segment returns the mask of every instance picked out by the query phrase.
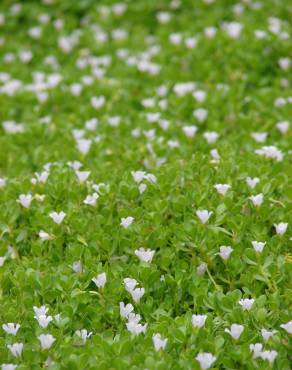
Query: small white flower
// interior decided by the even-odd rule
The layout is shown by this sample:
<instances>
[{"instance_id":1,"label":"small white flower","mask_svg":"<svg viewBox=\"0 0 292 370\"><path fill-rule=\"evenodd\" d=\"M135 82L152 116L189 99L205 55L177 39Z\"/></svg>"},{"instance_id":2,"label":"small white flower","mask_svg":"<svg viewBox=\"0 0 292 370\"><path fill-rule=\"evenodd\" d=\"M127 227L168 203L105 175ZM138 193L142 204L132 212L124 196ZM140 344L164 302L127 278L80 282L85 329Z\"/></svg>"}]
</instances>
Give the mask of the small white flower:
<instances>
[{"instance_id":1,"label":"small white flower","mask_svg":"<svg viewBox=\"0 0 292 370\"><path fill-rule=\"evenodd\" d=\"M138 283L135 279L130 278L126 278L122 281L124 281L125 288L128 292L132 291L136 287Z\"/></svg>"},{"instance_id":2,"label":"small white flower","mask_svg":"<svg viewBox=\"0 0 292 370\"><path fill-rule=\"evenodd\" d=\"M197 267L197 271L198 275L203 276L207 269L207 265L206 263L202 263Z\"/></svg>"},{"instance_id":3,"label":"small white flower","mask_svg":"<svg viewBox=\"0 0 292 370\"><path fill-rule=\"evenodd\" d=\"M129 321L126 325L129 332L130 332L135 335L140 335L138 334L144 333L145 335L147 327L147 323L143 325L135 322L136 321Z\"/></svg>"},{"instance_id":4,"label":"small white flower","mask_svg":"<svg viewBox=\"0 0 292 370\"><path fill-rule=\"evenodd\" d=\"M262 143L266 141L267 137L267 133L265 132L255 132L251 134L251 137L258 143Z\"/></svg>"},{"instance_id":5,"label":"small white flower","mask_svg":"<svg viewBox=\"0 0 292 370\"><path fill-rule=\"evenodd\" d=\"M192 323L193 327L198 328L202 328L205 324L206 318L207 320L207 315L192 315Z\"/></svg>"},{"instance_id":6,"label":"small white flower","mask_svg":"<svg viewBox=\"0 0 292 370\"><path fill-rule=\"evenodd\" d=\"M165 349L168 339L166 338L164 339L162 338L160 333L155 333L157 334L153 334L152 339L154 347L157 352L161 349Z\"/></svg>"},{"instance_id":7,"label":"small white flower","mask_svg":"<svg viewBox=\"0 0 292 370\"><path fill-rule=\"evenodd\" d=\"M0 266L1 268L4 264L6 260L6 257L5 256L1 256L0 259Z\"/></svg>"},{"instance_id":8,"label":"small white flower","mask_svg":"<svg viewBox=\"0 0 292 370\"><path fill-rule=\"evenodd\" d=\"M278 224L274 224L274 226L276 230L276 232L277 234L282 236L286 231L288 226L288 223L284 223L282 222Z\"/></svg>"},{"instance_id":9,"label":"small white flower","mask_svg":"<svg viewBox=\"0 0 292 370\"><path fill-rule=\"evenodd\" d=\"M13 356L16 357L20 357L22 353L23 349L23 343L15 343L11 345L7 345L7 347L10 351Z\"/></svg>"},{"instance_id":10,"label":"small white flower","mask_svg":"<svg viewBox=\"0 0 292 370\"><path fill-rule=\"evenodd\" d=\"M139 193L142 194L144 193L147 188L147 185L143 183L139 185L138 190L139 188Z\"/></svg>"},{"instance_id":11,"label":"small white flower","mask_svg":"<svg viewBox=\"0 0 292 370\"><path fill-rule=\"evenodd\" d=\"M279 326L287 332L287 333L292 334L292 320L288 322L286 324L282 324Z\"/></svg>"},{"instance_id":12,"label":"small white flower","mask_svg":"<svg viewBox=\"0 0 292 370\"><path fill-rule=\"evenodd\" d=\"M43 202L45 199L45 195L44 194L40 195L42 194L37 194L36 193L35 198L38 202Z\"/></svg>"},{"instance_id":13,"label":"small white flower","mask_svg":"<svg viewBox=\"0 0 292 370\"><path fill-rule=\"evenodd\" d=\"M216 184L215 186L214 184L214 188L218 191L217 192L220 194L224 196L230 188L231 186L228 184Z\"/></svg>"},{"instance_id":14,"label":"small white flower","mask_svg":"<svg viewBox=\"0 0 292 370\"><path fill-rule=\"evenodd\" d=\"M291 65L291 59L288 57L283 57L285 58L280 58L278 61L278 63L281 69L285 71L289 70L289 69Z\"/></svg>"},{"instance_id":15,"label":"small white flower","mask_svg":"<svg viewBox=\"0 0 292 370\"><path fill-rule=\"evenodd\" d=\"M288 132L290 124L288 121L281 121L276 124L276 128L283 134L286 134Z\"/></svg>"},{"instance_id":16,"label":"small white flower","mask_svg":"<svg viewBox=\"0 0 292 370\"><path fill-rule=\"evenodd\" d=\"M48 316L44 315L40 314L42 315L36 315L35 318L38 322L41 327L43 328L47 328L47 327L52 320L53 320L52 316Z\"/></svg>"},{"instance_id":17,"label":"small white flower","mask_svg":"<svg viewBox=\"0 0 292 370\"><path fill-rule=\"evenodd\" d=\"M6 323L8 324L3 324L2 327L3 329L7 334L16 335L20 327L20 324L12 323Z\"/></svg>"},{"instance_id":18,"label":"small white flower","mask_svg":"<svg viewBox=\"0 0 292 370\"><path fill-rule=\"evenodd\" d=\"M284 156L282 152L277 148L274 146L265 146L260 149L256 150L255 153L268 159L274 159L277 161L282 161Z\"/></svg>"},{"instance_id":19,"label":"small white flower","mask_svg":"<svg viewBox=\"0 0 292 370\"><path fill-rule=\"evenodd\" d=\"M120 219L122 220L121 221L120 225L125 228L127 228L133 223L134 219L133 217L129 216L125 218Z\"/></svg>"},{"instance_id":20,"label":"small white flower","mask_svg":"<svg viewBox=\"0 0 292 370\"><path fill-rule=\"evenodd\" d=\"M6 179L4 178L0 178L0 189L4 188L6 185Z\"/></svg>"},{"instance_id":21,"label":"small white flower","mask_svg":"<svg viewBox=\"0 0 292 370\"><path fill-rule=\"evenodd\" d=\"M120 302L120 316L123 318L128 318L130 314L131 314L134 309L133 305L130 303L129 302L126 306L124 303L125 302Z\"/></svg>"},{"instance_id":22,"label":"small white flower","mask_svg":"<svg viewBox=\"0 0 292 370\"><path fill-rule=\"evenodd\" d=\"M250 311L255 301L254 299L249 299L245 298L247 299L240 299L238 303L242 306L243 310L245 310Z\"/></svg>"},{"instance_id":23,"label":"small white flower","mask_svg":"<svg viewBox=\"0 0 292 370\"><path fill-rule=\"evenodd\" d=\"M49 174L49 173L50 172L44 171L40 173L35 173L35 175L37 179L38 182L44 184L45 184L48 178Z\"/></svg>"},{"instance_id":24,"label":"small white flower","mask_svg":"<svg viewBox=\"0 0 292 370\"><path fill-rule=\"evenodd\" d=\"M200 352L202 353L198 353L198 356L197 354L196 359L199 363L202 370L206 370L209 369L216 360L216 357L211 354L212 353Z\"/></svg>"},{"instance_id":25,"label":"small white flower","mask_svg":"<svg viewBox=\"0 0 292 370\"><path fill-rule=\"evenodd\" d=\"M89 177L91 172L89 171L77 171L79 170L75 171L75 173L78 179L80 184L84 183L88 178Z\"/></svg>"},{"instance_id":26,"label":"small white flower","mask_svg":"<svg viewBox=\"0 0 292 370\"><path fill-rule=\"evenodd\" d=\"M207 144L212 144L216 142L219 136L220 135L216 132L212 131L208 132L205 132L203 135L203 136L206 140L209 143Z\"/></svg>"},{"instance_id":27,"label":"small white flower","mask_svg":"<svg viewBox=\"0 0 292 370\"><path fill-rule=\"evenodd\" d=\"M182 128L185 135L189 138L193 138L195 135L198 129L197 127L193 125L194 126L185 126Z\"/></svg>"},{"instance_id":28,"label":"small white flower","mask_svg":"<svg viewBox=\"0 0 292 370\"><path fill-rule=\"evenodd\" d=\"M82 271L82 265L81 261L74 261L72 265L72 268L75 273L81 273Z\"/></svg>"},{"instance_id":29,"label":"small white flower","mask_svg":"<svg viewBox=\"0 0 292 370\"><path fill-rule=\"evenodd\" d=\"M207 119L208 115L208 111L206 109L202 108L199 108L193 111L193 113L194 117L201 123L203 122Z\"/></svg>"},{"instance_id":30,"label":"small white flower","mask_svg":"<svg viewBox=\"0 0 292 370\"><path fill-rule=\"evenodd\" d=\"M34 306L33 309L35 313L36 316L40 316L42 315L46 316L47 313L49 309L46 306L42 305L44 306L38 307Z\"/></svg>"},{"instance_id":31,"label":"small white flower","mask_svg":"<svg viewBox=\"0 0 292 370\"><path fill-rule=\"evenodd\" d=\"M82 340L82 342L85 344L87 340L92 334L92 332L89 332L85 329L80 329L82 330L78 330L74 333Z\"/></svg>"},{"instance_id":32,"label":"small white flower","mask_svg":"<svg viewBox=\"0 0 292 370\"><path fill-rule=\"evenodd\" d=\"M258 194L254 196L250 196L249 198L252 202L255 207L258 207L263 203L264 197L262 193L261 193L259 194Z\"/></svg>"},{"instance_id":33,"label":"small white flower","mask_svg":"<svg viewBox=\"0 0 292 370\"><path fill-rule=\"evenodd\" d=\"M77 142L77 148L80 153L86 155L89 151L91 147L92 143L92 140L86 139L78 139Z\"/></svg>"},{"instance_id":34,"label":"small white flower","mask_svg":"<svg viewBox=\"0 0 292 370\"><path fill-rule=\"evenodd\" d=\"M244 325L232 324L230 328L231 329L225 329L225 332L229 333L233 339L238 340L240 337L244 329Z\"/></svg>"},{"instance_id":35,"label":"small white flower","mask_svg":"<svg viewBox=\"0 0 292 370\"><path fill-rule=\"evenodd\" d=\"M29 208L31 203L33 199L32 195L30 194L21 194L17 200L17 202L23 206L25 208Z\"/></svg>"},{"instance_id":36,"label":"small white flower","mask_svg":"<svg viewBox=\"0 0 292 370\"><path fill-rule=\"evenodd\" d=\"M95 97L95 96L91 98L91 104L94 109L98 110L103 107L106 101L104 96Z\"/></svg>"},{"instance_id":37,"label":"small white flower","mask_svg":"<svg viewBox=\"0 0 292 370\"><path fill-rule=\"evenodd\" d=\"M15 370L17 367L17 365L11 364L2 364L1 366L1 370Z\"/></svg>"},{"instance_id":38,"label":"small white flower","mask_svg":"<svg viewBox=\"0 0 292 370\"><path fill-rule=\"evenodd\" d=\"M94 206L96 205L96 202L99 197L100 196L96 193L91 194L93 195L88 195L83 202L83 203L87 205Z\"/></svg>"},{"instance_id":39,"label":"small white flower","mask_svg":"<svg viewBox=\"0 0 292 370\"><path fill-rule=\"evenodd\" d=\"M141 183L139 182L143 181L144 177L145 177L146 173L145 171L132 171L131 174L133 178L136 183Z\"/></svg>"},{"instance_id":40,"label":"small white flower","mask_svg":"<svg viewBox=\"0 0 292 370\"><path fill-rule=\"evenodd\" d=\"M38 336L39 342L40 340L41 348L45 350L50 348L56 339L50 334L42 334Z\"/></svg>"},{"instance_id":41,"label":"small white flower","mask_svg":"<svg viewBox=\"0 0 292 370\"><path fill-rule=\"evenodd\" d=\"M270 340L268 339L271 338L276 332L275 330L271 331L269 331L264 328L262 329L261 330L261 334L264 340L266 341Z\"/></svg>"},{"instance_id":42,"label":"small white flower","mask_svg":"<svg viewBox=\"0 0 292 370\"><path fill-rule=\"evenodd\" d=\"M224 260L228 260L230 256L230 254L234 251L232 250L234 249L229 246L220 246L220 250L219 254L222 259Z\"/></svg>"},{"instance_id":43,"label":"small white flower","mask_svg":"<svg viewBox=\"0 0 292 370\"><path fill-rule=\"evenodd\" d=\"M57 212L53 212L49 213L49 217L57 224L61 224L63 221L66 215L67 214L62 211L58 213Z\"/></svg>"},{"instance_id":44,"label":"small white flower","mask_svg":"<svg viewBox=\"0 0 292 370\"><path fill-rule=\"evenodd\" d=\"M254 178L247 177L246 180L247 185L252 189L254 189L256 185L260 182L260 179L256 177Z\"/></svg>"},{"instance_id":45,"label":"small white flower","mask_svg":"<svg viewBox=\"0 0 292 370\"><path fill-rule=\"evenodd\" d=\"M253 242L252 243L253 247L256 252L261 253L263 250L266 244L266 242L251 241Z\"/></svg>"},{"instance_id":46,"label":"small white flower","mask_svg":"<svg viewBox=\"0 0 292 370\"><path fill-rule=\"evenodd\" d=\"M201 90L196 90L198 91L194 91L192 95L197 102L201 103L205 101L207 94L206 92Z\"/></svg>"},{"instance_id":47,"label":"small white flower","mask_svg":"<svg viewBox=\"0 0 292 370\"><path fill-rule=\"evenodd\" d=\"M261 356L262 348L263 350L263 345L260 343L256 343L254 344L250 344L250 346L249 347L251 352L253 352L253 359L259 358Z\"/></svg>"},{"instance_id":48,"label":"small white flower","mask_svg":"<svg viewBox=\"0 0 292 370\"><path fill-rule=\"evenodd\" d=\"M144 294L145 293L145 289L143 288L136 288L132 290L131 289L130 293L133 299L136 303L138 303Z\"/></svg>"},{"instance_id":49,"label":"small white flower","mask_svg":"<svg viewBox=\"0 0 292 370\"><path fill-rule=\"evenodd\" d=\"M202 223L205 224L207 223L213 212L211 210L210 212L206 210L200 210L196 211L196 214Z\"/></svg>"},{"instance_id":50,"label":"small white flower","mask_svg":"<svg viewBox=\"0 0 292 370\"><path fill-rule=\"evenodd\" d=\"M40 230L38 234L40 238L40 239L45 240L50 240L51 238L50 234L49 234L46 232L42 230Z\"/></svg>"},{"instance_id":51,"label":"small white flower","mask_svg":"<svg viewBox=\"0 0 292 370\"><path fill-rule=\"evenodd\" d=\"M92 279L92 280L96 285L99 288L104 288L105 285L107 280L107 277L105 272L102 273L98 275L96 275L98 276Z\"/></svg>"},{"instance_id":52,"label":"small white flower","mask_svg":"<svg viewBox=\"0 0 292 370\"><path fill-rule=\"evenodd\" d=\"M152 260L155 253L155 251L150 249L145 250L144 248L140 248L139 250L135 250L135 254L142 262L151 263Z\"/></svg>"},{"instance_id":53,"label":"small white flower","mask_svg":"<svg viewBox=\"0 0 292 370\"><path fill-rule=\"evenodd\" d=\"M243 26L241 23L235 22L224 22L222 26L223 29L227 34L230 38L234 39L238 39L240 36Z\"/></svg>"},{"instance_id":54,"label":"small white flower","mask_svg":"<svg viewBox=\"0 0 292 370\"><path fill-rule=\"evenodd\" d=\"M267 360L271 365L273 363L278 354L278 352L274 350L270 350L272 351L265 351L261 352L260 356L263 360Z\"/></svg>"}]
</instances>

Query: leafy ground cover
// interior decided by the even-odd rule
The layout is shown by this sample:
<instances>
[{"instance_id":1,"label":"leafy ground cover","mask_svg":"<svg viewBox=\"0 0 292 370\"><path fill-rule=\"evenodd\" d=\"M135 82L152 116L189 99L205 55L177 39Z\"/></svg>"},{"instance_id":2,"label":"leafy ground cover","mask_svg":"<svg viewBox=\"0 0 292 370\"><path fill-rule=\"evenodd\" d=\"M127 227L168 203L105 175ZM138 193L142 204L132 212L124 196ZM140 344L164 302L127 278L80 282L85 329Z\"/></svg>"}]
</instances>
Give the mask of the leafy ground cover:
<instances>
[{"instance_id":1,"label":"leafy ground cover","mask_svg":"<svg viewBox=\"0 0 292 370\"><path fill-rule=\"evenodd\" d=\"M291 351L291 147L291 2L278 0L197 0L141 0L122 2L83 0L51 0L14 2L3 0L0 5L0 301L0 362L3 370L22 369L149 369L290 369Z\"/></svg>"}]
</instances>

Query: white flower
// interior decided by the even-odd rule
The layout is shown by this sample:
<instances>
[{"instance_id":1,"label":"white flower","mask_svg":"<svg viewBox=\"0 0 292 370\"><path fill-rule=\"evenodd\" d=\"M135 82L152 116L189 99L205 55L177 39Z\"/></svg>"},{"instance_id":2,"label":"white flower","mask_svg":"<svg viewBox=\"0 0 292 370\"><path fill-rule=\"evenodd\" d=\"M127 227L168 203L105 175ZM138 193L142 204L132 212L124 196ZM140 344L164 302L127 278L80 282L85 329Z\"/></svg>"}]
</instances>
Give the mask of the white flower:
<instances>
[{"instance_id":1,"label":"white flower","mask_svg":"<svg viewBox=\"0 0 292 370\"><path fill-rule=\"evenodd\" d=\"M124 281L125 289L129 292L133 290L134 288L135 290L135 288L138 283L135 279L129 278L125 278Z\"/></svg>"},{"instance_id":2,"label":"white flower","mask_svg":"<svg viewBox=\"0 0 292 370\"><path fill-rule=\"evenodd\" d=\"M262 348L263 350L263 345L260 343L256 343L254 344L250 344L250 346L249 347L251 352L253 352L253 359L259 358L261 356Z\"/></svg>"},{"instance_id":3,"label":"white flower","mask_svg":"<svg viewBox=\"0 0 292 370\"><path fill-rule=\"evenodd\" d=\"M0 259L0 267L2 267L4 265L6 258L5 256L1 256Z\"/></svg>"},{"instance_id":4,"label":"white flower","mask_svg":"<svg viewBox=\"0 0 292 370\"><path fill-rule=\"evenodd\" d=\"M220 250L219 254L222 259L224 260L228 260L230 256L230 254L234 251L232 250L234 249L229 246L220 246Z\"/></svg>"},{"instance_id":5,"label":"white flower","mask_svg":"<svg viewBox=\"0 0 292 370\"><path fill-rule=\"evenodd\" d=\"M46 232L42 230L40 230L38 234L41 239L44 240L50 240L51 238L51 236Z\"/></svg>"},{"instance_id":6,"label":"white flower","mask_svg":"<svg viewBox=\"0 0 292 370\"><path fill-rule=\"evenodd\" d=\"M232 324L230 328L231 329L225 329L225 332L229 333L232 337L233 339L238 340L240 337L244 329L244 325Z\"/></svg>"},{"instance_id":7,"label":"white flower","mask_svg":"<svg viewBox=\"0 0 292 370\"><path fill-rule=\"evenodd\" d=\"M213 212L211 210L210 212L206 210L200 210L196 211L196 214L200 220L203 224L206 224L209 219L211 216Z\"/></svg>"},{"instance_id":8,"label":"white flower","mask_svg":"<svg viewBox=\"0 0 292 370\"><path fill-rule=\"evenodd\" d=\"M120 316L123 318L128 318L129 316L132 312L134 308L132 304L130 303L129 302L126 306L124 303L125 302L120 302Z\"/></svg>"},{"instance_id":9,"label":"white flower","mask_svg":"<svg viewBox=\"0 0 292 370\"><path fill-rule=\"evenodd\" d=\"M257 184L259 183L260 179L256 177L254 178L247 177L246 180L247 185L252 189L254 189Z\"/></svg>"},{"instance_id":10,"label":"white flower","mask_svg":"<svg viewBox=\"0 0 292 370\"><path fill-rule=\"evenodd\" d=\"M276 128L283 134L286 134L288 132L290 124L288 121L281 121L276 124Z\"/></svg>"},{"instance_id":11,"label":"white flower","mask_svg":"<svg viewBox=\"0 0 292 370\"><path fill-rule=\"evenodd\" d=\"M141 195L142 194L143 194L147 188L147 185L143 183L141 184L140 184L138 188Z\"/></svg>"},{"instance_id":12,"label":"white flower","mask_svg":"<svg viewBox=\"0 0 292 370\"><path fill-rule=\"evenodd\" d=\"M141 333L146 333L147 323L143 325L135 322L136 321L129 321L126 325L129 332L130 332L135 335L139 335Z\"/></svg>"},{"instance_id":13,"label":"white flower","mask_svg":"<svg viewBox=\"0 0 292 370\"><path fill-rule=\"evenodd\" d=\"M131 174L133 178L136 183L140 183L144 178L144 177L146 174L146 172L144 171L132 171Z\"/></svg>"},{"instance_id":14,"label":"white flower","mask_svg":"<svg viewBox=\"0 0 292 370\"><path fill-rule=\"evenodd\" d=\"M285 71L289 70L289 69L291 65L291 59L288 57L283 57L285 58L280 58L278 61L278 63L281 69Z\"/></svg>"},{"instance_id":15,"label":"white flower","mask_svg":"<svg viewBox=\"0 0 292 370\"><path fill-rule=\"evenodd\" d=\"M196 47L198 40L196 37L189 37L185 39L185 44L188 49L192 49Z\"/></svg>"},{"instance_id":16,"label":"white flower","mask_svg":"<svg viewBox=\"0 0 292 370\"><path fill-rule=\"evenodd\" d=\"M216 35L217 31L216 27L207 27L204 29L204 33L207 38L212 38Z\"/></svg>"},{"instance_id":17,"label":"white flower","mask_svg":"<svg viewBox=\"0 0 292 370\"><path fill-rule=\"evenodd\" d=\"M249 198L252 202L254 206L258 207L263 203L264 197L262 193L261 193L259 194L258 194L254 196L250 196Z\"/></svg>"},{"instance_id":18,"label":"white flower","mask_svg":"<svg viewBox=\"0 0 292 370\"><path fill-rule=\"evenodd\" d=\"M107 280L107 277L105 272L102 273L98 275L96 275L98 276L92 279L92 280L96 285L99 288L104 288L105 285Z\"/></svg>"},{"instance_id":19,"label":"white flower","mask_svg":"<svg viewBox=\"0 0 292 370\"><path fill-rule=\"evenodd\" d=\"M78 330L74 333L79 337L80 337L84 344L85 344L87 340L92 334L92 332L89 332L85 329L80 329L82 330Z\"/></svg>"},{"instance_id":20,"label":"white flower","mask_svg":"<svg viewBox=\"0 0 292 370\"><path fill-rule=\"evenodd\" d=\"M199 276L204 275L205 271L206 273L207 268L207 264L205 263L201 263L197 268L197 272Z\"/></svg>"},{"instance_id":21,"label":"white flower","mask_svg":"<svg viewBox=\"0 0 292 370\"><path fill-rule=\"evenodd\" d=\"M201 103L205 101L207 94L206 92L201 90L196 90L198 91L194 91L192 95L197 102Z\"/></svg>"},{"instance_id":22,"label":"white flower","mask_svg":"<svg viewBox=\"0 0 292 370\"><path fill-rule=\"evenodd\" d=\"M250 311L253 305L255 300L253 299L249 299L245 298L247 299L240 299L238 303L242 306L243 310L245 310Z\"/></svg>"},{"instance_id":23,"label":"white flower","mask_svg":"<svg viewBox=\"0 0 292 370\"><path fill-rule=\"evenodd\" d=\"M157 334L153 334L152 339L154 347L157 352L161 349L165 349L168 340L167 338L163 339L162 338L160 333L155 333Z\"/></svg>"},{"instance_id":24,"label":"white flower","mask_svg":"<svg viewBox=\"0 0 292 370\"><path fill-rule=\"evenodd\" d=\"M14 370L16 369L18 365L10 364L2 364L1 366L1 370Z\"/></svg>"},{"instance_id":25,"label":"white flower","mask_svg":"<svg viewBox=\"0 0 292 370\"><path fill-rule=\"evenodd\" d=\"M4 178L0 178L0 189L4 188L6 185L6 179Z\"/></svg>"},{"instance_id":26,"label":"white flower","mask_svg":"<svg viewBox=\"0 0 292 370\"><path fill-rule=\"evenodd\" d=\"M45 198L45 195L44 194L40 195L42 194L36 194L35 197L36 200L40 202L43 202Z\"/></svg>"},{"instance_id":27,"label":"white flower","mask_svg":"<svg viewBox=\"0 0 292 370\"><path fill-rule=\"evenodd\" d=\"M122 220L121 221L120 225L125 228L127 228L133 223L134 219L133 217L129 216L125 218L120 219Z\"/></svg>"},{"instance_id":28,"label":"white flower","mask_svg":"<svg viewBox=\"0 0 292 370\"><path fill-rule=\"evenodd\" d=\"M206 109L202 108L199 108L193 111L193 113L194 117L201 123L203 122L207 119L208 115L208 111Z\"/></svg>"},{"instance_id":29,"label":"white flower","mask_svg":"<svg viewBox=\"0 0 292 370\"><path fill-rule=\"evenodd\" d=\"M15 343L11 345L7 345L7 347L10 351L14 357L20 357L22 353L23 349L23 343Z\"/></svg>"},{"instance_id":30,"label":"white flower","mask_svg":"<svg viewBox=\"0 0 292 370\"><path fill-rule=\"evenodd\" d=\"M265 142L267 137L267 133L265 132L255 132L251 134L251 136L257 143L261 143Z\"/></svg>"},{"instance_id":31,"label":"white flower","mask_svg":"<svg viewBox=\"0 0 292 370\"><path fill-rule=\"evenodd\" d=\"M41 314L40 315L36 315L35 318L38 322L41 327L43 328L47 328L47 327L52 320L53 320L52 316L48 316Z\"/></svg>"},{"instance_id":32,"label":"white flower","mask_svg":"<svg viewBox=\"0 0 292 370\"><path fill-rule=\"evenodd\" d=\"M202 328L205 324L206 318L207 320L207 315L192 315L192 323L193 327L195 327Z\"/></svg>"},{"instance_id":33,"label":"white flower","mask_svg":"<svg viewBox=\"0 0 292 370\"><path fill-rule=\"evenodd\" d=\"M93 195L88 195L83 202L83 203L87 205L94 206L96 205L96 202L99 197L100 196L96 193L91 194Z\"/></svg>"},{"instance_id":34,"label":"white flower","mask_svg":"<svg viewBox=\"0 0 292 370\"><path fill-rule=\"evenodd\" d=\"M46 306L42 305L44 306L38 307L34 306L33 309L35 313L36 316L40 316L42 315L46 316L47 313L49 309Z\"/></svg>"},{"instance_id":35,"label":"white flower","mask_svg":"<svg viewBox=\"0 0 292 370\"><path fill-rule=\"evenodd\" d=\"M8 334L16 335L20 327L20 324L16 323L18 324L12 323L6 323L8 324L3 324L2 327L4 331Z\"/></svg>"},{"instance_id":36,"label":"white flower","mask_svg":"<svg viewBox=\"0 0 292 370\"><path fill-rule=\"evenodd\" d=\"M58 213L57 212L53 212L49 213L49 217L57 224L61 224L64 219L66 215L67 214L62 211Z\"/></svg>"},{"instance_id":37,"label":"white flower","mask_svg":"<svg viewBox=\"0 0 292 370\"><path fill-rule=\"evenodd\" d=\"M288 322L286 324L282 324L279 326L287 332L287 333L292 334L292 320Z\"/></svg>"},{"instance_id":38,"label":"white flower","mask_svg":"<svg viewBox=\"0 0 292 370\"><path fill-rule=\"evenodd\" d=\"M200 352L202 353L198 353L198 356L197 354L196 359L199 363L202 370L206 370L209 369L216 360L216 357L211 354L212 353Z\"/></svg>"},{"instance_id":39,"label":"white flower","mask_svg":"<svg viewBox=\"0 0 292 370\"><path fill-rule=\"evenodd\" d=\"M274 159L277 161L282 161L283 159L283 154L279 149L274 146L265 146L260 149L256 150L255 153L266 158L270 159Z\"/></svg>"},{"instance_id":40,"label":"white flower","mask_svg":"<svg viewBox=\"0 0 292 370\"><path fill-rule=\"evenodd\" d=\"M92 143L92 140L86 139L81 139L77 140L77 148L80 153L86 155L89 151L91 147Z\"/></svg>"},{"instance_id":41,"label":"white flower","mask_svg":"<svg viewBox=\"0 0 292 370\"><path fill-rule=\"evenodd\" d=\"M220 158L221 158L219 153L217 149L212 149L210 152L211 157L212 155L212 163L218 163L220 162Z\"/></svg>"},{"instance_id":42,"label":"white flower","mask_svg":"<svg viewBox=\"0 0 292 370\"><path fill-rule=\"evenodd\" d=\"M264 242L252 241L252 244L255 251L261 253L263 250L266 244L266 242Z\"/></svg>"},{"instance_id":43,"label":"white flower","mask_svg":"<svg viewBox=\"0 0 292 370\"><path fill-rule=\"evenodd\" d=\"M277 331L272 330L274 331L269 331L264 328L262 329L261 330L261 334L264 340L266 341L270 340L268 339L273 336L276 332Z\"/></svg>"},{"instance_id":44,"label":"white flower","mask_svg":"<svg viewBox=\"0 0 292 370\"><path fill-rule=\"evenodd\" d=\"M45 184L48 178L49 174L49 173L50 172L44 171L40 173L35 173L35 175L37 179L37 181L43 184Z\"/></svg>"},{"instance_id":45,"label":"white flower","mask_svg":"<svg viewBox=\"0 0 292 370\"><path fill-rule=\"evenodd\" d=\"M286 231L288 226L288 223L284 223L282 222L278 224L274 224L274 226L276 230L276 232L277 234L282 236Z\"/></svg>"},{"instance_id":46,"label":"white flower","mask_svg":"<svg viewBox=\"0 0 292 370\"><path fill-rule=\"evenodd\" d=\"M41 348L45 350L50 348L56 339L50 334L42 334L38 336L39 342L40 340Z\"/></svg>"},{"instance_id":47,"label":"white flower","mask_svg":"<svg viewBox=\"0 0 292 370\"><path fill-rule=\"evenodd\" d=\"M212 131L208 132L205 132L203 135L203 136L206 140L209 143L207 144L212 144L216 142L219 136L220 135L216 132Z\"/></svg>"},{"instance_id":48,"label":"white flower","mask_svg":"<svg viewBox=\"0 0 292 370\"><path fill-rule=\"evenodd\" d=\"M133 299L136 303L138 303L144 294L145 293L145 289L143 288L136 288L132 290L131 289L130 293Z\"/></svg>"},{"instance_id":49,"label":"white flower","mask_svg":"<svg viewBox=\"0 0 292 370\"><path fill-rule=\"evenodd\" d=\"M187 137L192 138L194 137L198 129L197 127L193 125L194 126L185 126L182 128L184 133Z\"/></svg>"},{"instance_id":50,"label":"white flower","mask_svg":"<svg viewBox=\"0 0 292 370\"><path fill-rule=\"evenodd\" d=\"M265 351L261 352L260 356L263 360L267 360L271 365L273 363L278 354L278 352L274 350L270 351Z\"/></svg>"},{"instance_id":51,"label":"white flower","mask_svg":"<svg viewBox=\"0 0 292 370\"><path fill-rule=\"evenodd\" d=\"M135 254L140 260L140 261L144 262L148 263L147 262L151 263L152 260L155 253L156 252L150 249L145 250L144 248L140 248L139 250L135 250Z\"/></svg>"},{"instance_id":52,"label":"white flower","mask_svg":"<svg viewBox=\"0 0 292 370\"><path fill-rule=\"evenodd\" d=\"M224 22L222 26L222 27L228 35L229 37L233 39L237 39L239 38L243 27L242 24L241 24L237 22Z\"/></svg>"},{"instance_id":53,"label":"white flower","mask_svg":"<svg viewBox=\"0 0 292 370\"><path fill-rule=\"evenodd\" d=\"M91 103L92 107L96 109L97 110L101 108L103 105L104 107L105 101L106 101L104 96L95 97L95 96L91 98Z\"/></svg>"},{"instance_id":54,"label":"white flower","mask_svg":"<svg viewBox=\"0 0 292 370\"><path fill-rule=\"evenodd\" d=\"M17 200L17 202L23 206L25 208L29 208L31 203L33 199L32 195L30 194L21 194Z\"/></svg>"},{"instance_id":55,"label":"white flower","mask_svg":"<svg viewBox=\"0 0 292 370\"><path fill-rule=\"evenodd\" d=\"M214 188L218 191L217 192L220 194L224 196L230 188L231 186L228 184L216 184L215 186L214 184Z\"/></svg>"},{"instance_id":56,"label":"white flower","mask_svg":"<svg viewBox=\"0 0 292 370\"><path fill-rule=\"evenodd\" d=\"M81 261L77 260L79 261L74 261L72 265L72 268L75 273L81 273L82 271L82 265Z\"/></svg>"},{"instance_id":57,"label":"white flower","mask_svg":"<svg viewBox=\"0 0 292 370\"><path fill-rule=\"evenodd\" d=\"M77 171L79 170L75 171L75 173L78 179L80 184L84 183L88 178L89 177L91 172L89 171Z\"/></svg>"}]
</instances>

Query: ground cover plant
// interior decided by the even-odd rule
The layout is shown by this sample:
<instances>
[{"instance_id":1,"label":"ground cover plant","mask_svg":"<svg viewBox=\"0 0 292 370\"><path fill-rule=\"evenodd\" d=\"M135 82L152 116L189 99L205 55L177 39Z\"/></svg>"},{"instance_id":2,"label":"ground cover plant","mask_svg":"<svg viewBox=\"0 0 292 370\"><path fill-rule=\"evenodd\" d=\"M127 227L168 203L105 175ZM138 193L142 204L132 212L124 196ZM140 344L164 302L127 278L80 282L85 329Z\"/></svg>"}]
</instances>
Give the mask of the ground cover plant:
<instances>
[{"instance_id":1,"label":"ground cover plant","mask_svg":"<svg viewBox=\"0 0 292 370\"><path fill-rule=\"evenodd\" d=\"M52 0L15 2L2 0L0 4L0 271L0 364L3 370L22 369L149 369L270 369L289 370L291 361L291 194L291 46L291 2L284 0L141 0L120 2L85 0Z\"/></svg>"}]
</instances>

